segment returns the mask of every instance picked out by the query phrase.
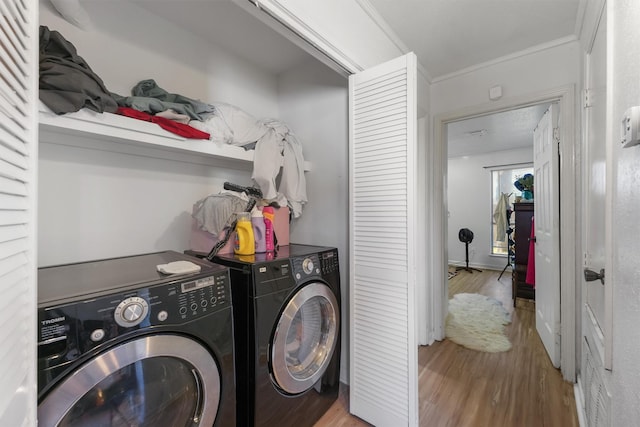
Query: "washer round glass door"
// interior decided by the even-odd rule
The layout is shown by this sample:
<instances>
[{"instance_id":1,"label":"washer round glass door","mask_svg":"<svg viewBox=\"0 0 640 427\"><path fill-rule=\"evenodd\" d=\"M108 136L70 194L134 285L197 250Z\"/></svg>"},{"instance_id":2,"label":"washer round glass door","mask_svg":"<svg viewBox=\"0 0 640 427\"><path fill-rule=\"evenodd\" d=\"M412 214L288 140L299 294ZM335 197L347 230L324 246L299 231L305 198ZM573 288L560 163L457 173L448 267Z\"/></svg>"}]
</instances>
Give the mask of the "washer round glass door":
<instances>
[{"instance_id":1,"label":"washer round glass door","mask_svg":"<svg viewBox=\"0 0 640 427\"><path fill-rule=\"evenodd\" d=\"M180 426L210 426L214 423L220 400L220 375L218 366L209 352L196 341L176 335L158 335L138 338L115 347L95 357L75 371L48 394L38 407L38 426L90 426L94 427L131 426L175 427Z\"/></svg>"},{"instance_id":2,"label":"washer round glass door","mask_svg":"<svg viewBox=\"0 0 640 427\"><path fill-rule=\"evenodd\" d=\"M318 282L313 282L301 288L287 303L281 315L274 331L270 354L270 364L274 381L284 392L291 394L299 394L309 389L321 378L330 362L338 339L339 323L339 309L337 301L331 289L325 284Z\"/></svg>"}]
</instances>

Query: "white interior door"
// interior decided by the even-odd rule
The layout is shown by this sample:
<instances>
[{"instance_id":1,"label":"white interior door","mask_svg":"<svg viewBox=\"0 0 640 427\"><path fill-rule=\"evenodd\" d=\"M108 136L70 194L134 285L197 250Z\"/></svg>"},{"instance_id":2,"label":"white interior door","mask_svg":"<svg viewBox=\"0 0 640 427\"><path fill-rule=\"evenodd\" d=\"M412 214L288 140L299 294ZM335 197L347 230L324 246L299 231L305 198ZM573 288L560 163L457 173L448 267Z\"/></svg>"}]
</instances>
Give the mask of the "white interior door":
<instances>
[{"instance_id":1,"label":"white interior door","mask_svg":"<svg viewBox=\"0 0 640 427\"><path fill-rule=\"evenodd\" d=\"M604 12L596 31L591 51L587 57L587 84L588 102L585 112L586 125L585 168L585 181L583 199L584 225L583 229L584 261L583 267L599 274L605 270L605 215L607 203L606 196L606 29L606 17ZM594 330L589 339L599 352L600 360L605 361L604 342L609 338L606 332L605 294L606 280L597 280L586 281L583 275L582 290L585 312L584 321L589 322L584 331Z\"/></svg>"},{"instance_id":2,"label":"white interior door","mask_svg":"<svg viewBox=\"0 0 640 427\"><path fill-rule=\"evenodd\" d=\"M416 247L417 211L416 82L416 56L412 53L353 75L349 79L350 158L350 406L351 413L378 427L417 426L418 422L416 291Z\"/></svg>"},{"instance_id":3,"label":"white interior door","mask_svg":"<svg viewBox=\"0 0 640 427\"><path fill-rule=\"evenodd\" d=\"M552 104L541 119L534 131L534 153L535 201L534 205L535 247L536 328L554 366L559 368L560 362L560 314L559 233L559 197L558 193L559 185L559 161L558 148L559 144L557 125L557 104Z\"/></svg>"},{"instance_id":4,"label":"white interior door","mask_svg":"<svg viewBox=\"0 0 640 427\"><path fill-rule=\"evenodd\" d=\"M0 293L3 297L0 305L0 426L31 426L36 425L36 270L36 253L35 248L37 131L36 107L38 83L38 41L37 2L13 0L2 0L0 4L0 90Z\"/></svg>"},{"instance_id":5,"label":"white interior door","mask_svg":"<svg viewBox=\"0 0 640 427\"><path fill-rule=\"evenodd\" d=\"M606 8L602 7L601 14L594 33L592 43L587 52L585 64L585 84L586 90L584 116L585 122L583 166L583 187L582 196L583 226L582 230L583 270L590 270L590 281L583 275L581 280L582 310L582 330L581 339L582 345L581 364L578 383L581 389L582 404L587 425L607 426L611 425L611 396L605 368L611 369L611 304L608 298L611 294L611 280L605 274L607 259L611 252L611 240L607 241L607 230L610 230L611 206L607 196L608 177L611 173L607 164L607 150L612 150L610 138L606 136L612 134L607 116L607 63ZM598 279L597 275L604 276L602 280Z\"/></svg>"}]
</instances>

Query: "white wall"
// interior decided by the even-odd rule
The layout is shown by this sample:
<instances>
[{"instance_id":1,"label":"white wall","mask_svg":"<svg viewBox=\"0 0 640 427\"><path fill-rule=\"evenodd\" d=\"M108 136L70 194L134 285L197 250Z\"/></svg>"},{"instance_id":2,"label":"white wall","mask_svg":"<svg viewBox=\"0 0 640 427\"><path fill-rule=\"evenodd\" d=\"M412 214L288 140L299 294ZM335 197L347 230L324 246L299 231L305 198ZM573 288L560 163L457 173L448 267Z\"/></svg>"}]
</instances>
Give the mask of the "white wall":
<instances>
[{"instance_id":1,"label":"white wall","mask_svg":"<svg viewBox=\"0 0 640 427\"><path fill-rule=\"evenodd\" d=\"M448 162L448 231L449 265L465 265L465 245L458 240L458 233L461 228L468 228L474 232L474 239L469 245L469 264L474 267L501 270L507 263L506 257L491 256L491 224L493 213L491 198L491 170L484 167L533 161L533 147L519 149L502 151L473 156L466 156L450 158Z\"/></svg>"},{"instance_id":2,"label":"white wall","mask_svg":"<svg viewBox=\"0 0 640 427\"><path fill-rule=\"evenodd\" d=\"M128 2L92 1L82 3L92 20L92 30L84 31L70 24L58 15L48 0L40 0L40 24L58 31L77 48L78 53L102 79L109 90L124 96L129 95L132 87L142 80L152 78L163 89L207 102L221 101L240 106L249 113L258 117L278 117L277 80L275 76L266 72L258 66L205 41L189 32Z\"/></svg>"},{"instance_id":3,"label":"white wall","mask_svg":"<svg viewBox=\"0 0 640 427\"><path fill-rule=\"evenodd\" d=\"M198 200L221 189L225 180L245 185L249 183L249 171L222 170L206 166L88 149L75 148L43 143L40 147L39 173L38 260L41 266L128 255L171 249L181 251L188 249L192 205Z\"/></svg>"},{"instance_id":4,"label":"white wall","mask_svg":"<svg viewBox=\"0 0 640 427\"><path fill-rule=\"evenodd\" d=\"M472 106L476 106L491 102L488 96L490 87L498 85L502 86L503 99L525 95L580 82L581 71L581 50L578 42L572 42L534 53L501 62L459 75L453 75L448 78L440 79L432 83L431 90L431 113L435 115L447 112L452 112Z\"/></svg>"},{"instance_id":5,"label":"white wall","mask_svg":"<svg viewBox=\"0 0 640 427\"><path fill-rule=\"evenodd\" d=\"M188 248L192 206L197 200L221 190L225 180L249 186L251 167L240 170L223 167L207 167L194 164L42 144L39 165L39 266L170 249L181 251ZM278 117L277 77L261 70L256 66L200 39L132 5L119 3L117 9L106 2L90 2L85 5L96 27L96 31L82 31L60 18L47 2L41 2L40 23L58 31L76 47L79 53L102 79L109 90L128 95L132 86L142 79L152 78L165 90L208 102L223 101L238 106L256 117Z\"/></svg>"},{"instance_id":6,"label":"white wall","mask_svg":"<svg viewBox=\"0 0 640 427\"><path fill-rule=\"evenodd\" d=\"M39 161L39 266L170 249L181 251L188 248L193 203L210 194L220 192L225 181L250 185L251 165L241 170L226 167L207 167L197 164L148 158L92 150L42 144ZM279 116L278 81L276 76L179 28L133 5L120 1L117 8L107 2L86 2L86 6L96 30L84 31L74 27L58 16L47 1L41 1L40 23L58 31L69 40L111 91L129 95L132 86L142 79L153 78L165 90L209 102L223 101L237 106L258 118ZM308 195L313 201L315 194L313 188Z\"/></svg>"},{"instance_id":7,"label":"white wall","mask_svg":"<svg viewBox=\"0 0 640 427\"><path fill-rule=\"evenodd\" d=\"M614 145L613 160L614 167L613 218L613 272L607 272L613 291L613 356L611 376L612 394L612 426L637 425L640 414L640 381L640 365L637 358L640 353L640 335L636 332L640 321L640 239L640 226L637 219L640 206L638 191L640 184L640 146L623 149L617 142L620 137L618 124L627 108L640 105L640 81L639 77L640 63L640 3L635 0L612 0L607 3L607 12L610 18L609 35L612 39L612 73L612 140Z\"/></svg>"},{"instance_id":8,"label":"white wall","mask_svg":"<svg viewBox=\"0 0 640 427\"><path fill-rule=\"evenodd\" d=\"M313 159L313 170L306 175L309 202L304 208L302 217L293 221L291 225L291 242L331 246L338 247L341 277L342 309L342 340L341 381L348 382L348 300L348 280L349 274L348 251L348 150L347 79L314 61L309 62L280 76L279 86L281 119L290 125L304 146L304 156Z\"/></svg>"}]
</instances>

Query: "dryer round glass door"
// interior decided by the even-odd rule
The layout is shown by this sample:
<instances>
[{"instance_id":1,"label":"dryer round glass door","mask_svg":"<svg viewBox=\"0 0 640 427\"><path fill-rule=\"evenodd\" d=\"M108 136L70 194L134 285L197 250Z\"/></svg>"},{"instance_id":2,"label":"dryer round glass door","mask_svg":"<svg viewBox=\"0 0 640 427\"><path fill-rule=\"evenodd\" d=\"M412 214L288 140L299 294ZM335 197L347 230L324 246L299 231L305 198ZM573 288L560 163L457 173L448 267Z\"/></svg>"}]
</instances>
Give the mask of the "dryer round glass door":
<instances>
[{"instance_id":1,"label":"dryer round glass door","mask_svg":"<svg viewBox=\"0 0 640 427\"><path fill-rule=\"evenodd\" d=\"M201 345L190 339L173 335L156 335L136 339L115 347L99 355L80 367L51 391L38 407L38 426L154 426L210 426L214 423L220 400L220 376L218 366L209 352Z\"/></svg>"},{"instance_id":2,"label":"dryer round glass door","mask_svg":"<svg viewBox=\"0 0 640 427\"><path fill-rule=\"evenodd\" d=\"M321 378L329 364L338 339L339 323L339 309L337 301L331 289L325 284L319 282L315 282L302 287L287 303L281 315L274 331L270 354L270 364L274 381L279 388L290 394L299 394L309 389Z\"/></svg>"}]
</instances>

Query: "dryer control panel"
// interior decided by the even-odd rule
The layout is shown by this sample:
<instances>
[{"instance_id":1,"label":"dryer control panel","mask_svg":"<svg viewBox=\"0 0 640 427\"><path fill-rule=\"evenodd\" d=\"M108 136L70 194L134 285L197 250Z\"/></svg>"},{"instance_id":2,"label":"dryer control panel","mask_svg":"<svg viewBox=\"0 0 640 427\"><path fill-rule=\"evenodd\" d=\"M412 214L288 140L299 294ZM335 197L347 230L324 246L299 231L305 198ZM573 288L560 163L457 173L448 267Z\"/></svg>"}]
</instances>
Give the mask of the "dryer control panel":
<instances>
[{"instance_id":1,"label":"dryer control panel","mask_svg":"<svg viewBox=\"0 0 640 427\"><path fill-rule=\"evenodd\" d=\"M294 276L297 282L307 279L312 276L319 276L321 273L321 269L320 260L318 254L313 254L301 257L292 258L292 261Z\"/></svg>"},{"instance_id":2,"label":"dryer control panel","mask_svg":"<svg viewBox=\"0 0 640 427\"><path fill-rule=\"evenodd\" d=\"M337 249L325 252L317 253L305 256L292 258L293 271L296 282L305 281L312 277L319 277L328 275L339 272L339 267Z\"/></svg>"},{"instance_id":3,"label":"dryer control panel","mask_svg":"<svg viewBox=\"0 0 640 427\"><path fill-rule=\"evenodd\" d=\"M330 251L324 252L320 254L321 265L321 269L323 274L338 273L339 271L339 267L338 254L337 250L332 250Z\"/></svg>"}]
</instances>

